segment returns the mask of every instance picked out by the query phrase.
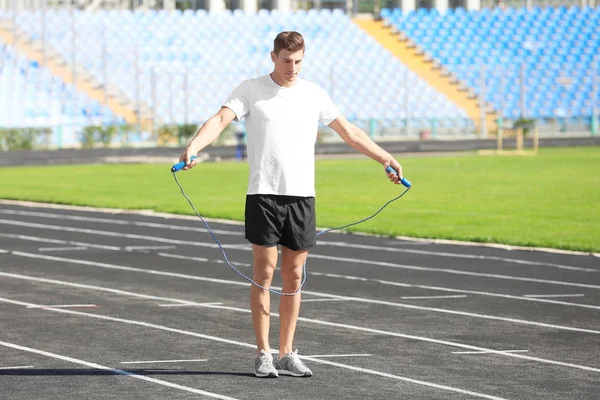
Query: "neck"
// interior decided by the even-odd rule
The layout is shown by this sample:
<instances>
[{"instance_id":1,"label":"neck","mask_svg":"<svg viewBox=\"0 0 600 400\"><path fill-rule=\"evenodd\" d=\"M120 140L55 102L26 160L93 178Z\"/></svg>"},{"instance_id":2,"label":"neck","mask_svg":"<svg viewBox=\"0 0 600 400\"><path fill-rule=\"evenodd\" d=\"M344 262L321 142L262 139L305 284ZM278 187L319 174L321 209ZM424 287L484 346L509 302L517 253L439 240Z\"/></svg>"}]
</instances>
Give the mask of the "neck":
<instances>
[{"instance_id":1,"label":"neck","mask_svg":"<svg viewBox=\"0 0 600 400\"><path fill-rule=\"evenodd\" d=\"M289 82L279 76L273 71L270 75L271 79L278 85L282 87L286 87L287 88L295 86L296 82L296 80Z\"/></svg>"}]
</instances>

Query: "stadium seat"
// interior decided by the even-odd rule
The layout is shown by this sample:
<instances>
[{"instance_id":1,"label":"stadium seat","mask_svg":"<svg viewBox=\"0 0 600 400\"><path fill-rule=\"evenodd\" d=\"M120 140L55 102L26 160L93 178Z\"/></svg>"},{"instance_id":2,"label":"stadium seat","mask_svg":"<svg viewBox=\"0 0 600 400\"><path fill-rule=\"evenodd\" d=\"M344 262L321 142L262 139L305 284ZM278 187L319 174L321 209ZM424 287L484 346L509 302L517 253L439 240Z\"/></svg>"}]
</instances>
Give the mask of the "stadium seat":
<instances>
[{"instance_id":1,"label":"stadium seat","mask_svg":"<svg viewBox=\"0 0 600 400\"><path fill-rule=\"evenodd\" d=\"M591 93L592 80L586 78L592 70L595 56L600 53L600 7L591 8L563 7L554 8L515 8L469 11L459 8L440 16L433 13L426 14L419 10L403 15L399 9L386 9L382 16L387 23L404 32L434 58L442 63L476 91L480 93L480 75L473 72L482 64L487 65L486 86L486 99L497 108L505 107L509 116L515 118L520 115L520 86L519 81L521 64L525 64L527 72L557 70L565 71L563 65L573 66L568 72L568 76L573 79L573 84L564 90L569 97L579 93ZM552 89L557 85L557 74L528 79L527 91L533 93L551 93L555 104L558 100L558 93ZM588 117L592 111L581 102L571 103L569 113L573 116ZM541 115L541 109L531 96L527 101L527 108ZM496 70L501 67L505 74L505 87L501 89ZM494 95L496 90L503 90L506 95L504 99ZM545 107L546 117L552 116ZM509 98L511 91L517 95ZM432 14L437 20L433 25ZM471 73L464 66L471 66ZM433 35L433 26L438 26Z\"/></svg>"},{"instance_id":2,"label":"stadium seat","mask_svg":"<svg viewBox=\"0 0 600 400\"><path fill-rule=\"evenodd\" d=\"M189 119L195 122L204 121L216 111L237 83L250 77L267 73L273 68L269 56L274 35L289 26L303 33L307 42L306 59L302 76L318 83L326 89L344 114L372 118L388 118L391 110L410 110L412 117L466 118L466 113L415 75L406 71L406 67L359 28L340 10L312 10L285 14L260 9L254 17L235 12L208 15L204 10L179 12L111 10L99 10L93 13L52 10L47 15L47 42L68 61L72 61L71 22L75 18L77 59L98 82L117 87L131 99L135 99L138 92L142 104L158 112L157 119L167 121L174 115L178 122L182 122L180 112L170 112L169 105L182 104L184 97L190 99ZM40 13L24 11L18 17L19 27L33 37L41 34ZM416 32L427 31L427 25L420 19L437 20L444 17L420 8L410 19ZM404 93L406 84L418 89L419 95L397 97L396 93ZM107 82L104 82L103 45L106 49ZM187 74L188 88L175 79ZM402 13L390 9L390 16L403 19ZM153 95L151 73L154 69L156 95ZM458 11L465 18L469 13ZM436 38L428 33L429 40ZM253 39L247 39L249 31ZM409 76L409 84L403 79ZM92 107L99 112L104 110Z\"/></svg>"},{"instance_id":3,"label":"stadium seat","mask_svg":"<svg viewBox=\"0 0 600 400\"><path fill-rule=\"evenodd\" d=\"M36 62L31 62L14 50L12 46L0 45L0 119L2 127L39 127L76 122L81 125L91 125L95 123L95 118L99 118L116 123L124 122L116 116L112 112L84 94L75 90L72 85L65 85L61 79L53 75L48 69L41 67ZM65 143L76 143L78 139L73 137L69 140L65 137Z\"/></svg>"}]
</instances>

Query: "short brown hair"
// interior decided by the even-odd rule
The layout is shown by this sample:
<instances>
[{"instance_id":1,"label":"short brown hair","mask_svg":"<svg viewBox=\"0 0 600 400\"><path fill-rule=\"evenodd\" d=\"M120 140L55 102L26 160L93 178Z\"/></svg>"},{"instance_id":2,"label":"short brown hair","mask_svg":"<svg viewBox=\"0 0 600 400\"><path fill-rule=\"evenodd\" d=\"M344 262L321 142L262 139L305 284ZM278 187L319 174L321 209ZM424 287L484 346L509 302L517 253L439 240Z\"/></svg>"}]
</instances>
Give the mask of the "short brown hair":
<instances>
[{"instance_id":1,"label":"short brown hair","mask_svg":"<svg viewBox=\"0 0 600 400\"><path fill-rule=\"evenodd\" d=\"M295 31L283 31L278 34L274 40L274 52L277 56L279 54L280 50L284 49L289 51L294 52L305 49L304 39L300 33Z\"/></svg>"}]
</instances>

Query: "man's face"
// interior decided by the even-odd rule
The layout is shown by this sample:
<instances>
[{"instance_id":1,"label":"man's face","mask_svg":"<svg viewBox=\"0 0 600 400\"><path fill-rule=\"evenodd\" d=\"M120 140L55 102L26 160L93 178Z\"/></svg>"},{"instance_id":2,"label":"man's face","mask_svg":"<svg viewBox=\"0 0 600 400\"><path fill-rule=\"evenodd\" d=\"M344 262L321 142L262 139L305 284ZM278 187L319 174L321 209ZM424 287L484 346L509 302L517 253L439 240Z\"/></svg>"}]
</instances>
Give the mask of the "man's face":
<instances>
[{"instance_id":1,"label":"man's face","mask_svg":"<svg viewBox=\"0 0 600 400\"><path fill-rule=\"evenodd\" d=\"M302 67L302 63L304 55L304 50L300 50L293 52L283 49L282 49L277 56L274 52L271 52L271 57L274 64L274 72L278 78L287 83L294 83Z\"/></svg>"}]
</instances>

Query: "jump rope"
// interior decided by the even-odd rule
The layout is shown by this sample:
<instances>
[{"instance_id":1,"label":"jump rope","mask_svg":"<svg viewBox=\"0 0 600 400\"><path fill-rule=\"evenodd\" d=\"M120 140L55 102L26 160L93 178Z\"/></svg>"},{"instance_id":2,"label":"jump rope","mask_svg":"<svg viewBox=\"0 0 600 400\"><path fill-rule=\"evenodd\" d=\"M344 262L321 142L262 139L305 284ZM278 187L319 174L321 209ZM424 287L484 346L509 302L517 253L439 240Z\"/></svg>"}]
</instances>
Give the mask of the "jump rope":
<instances>
[{"instance_id":1,"label":"jump rope","mask_svg":"<svg viewBox=\"0 0 600 400\"><path fill-rule=\"evenodd\" d=\"M306 270L306 260L303 266L303 279L298 289L293 292L283 292L268 288L262 286L241 272L229 261L225 250L205 220L196 209L189 197L186 194L182 186L177 179L176 172L182 170L186 165L184 160L170 167L175 181L184 197L187 201L195 213L205 225L208 231L220 249L227 264L237 273L252 284L260 288L281 296L293 296L300 292L306 280L307 275ZM399 182L406 187L403 193L386 202L382 207L372 215L361 220L338 227L324 230L317 233L316 237L332 231L339 230L365 222L373 218L391 203L403 197L410 189L412 185L407 179L403 178ZM385 171L397 175L397 171L390 166L388 166ZM196 160L196 156L192 156L190 161Z\"/></svg>"}]
</instances>

